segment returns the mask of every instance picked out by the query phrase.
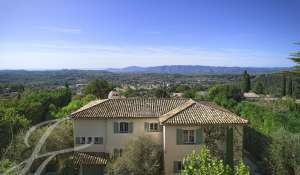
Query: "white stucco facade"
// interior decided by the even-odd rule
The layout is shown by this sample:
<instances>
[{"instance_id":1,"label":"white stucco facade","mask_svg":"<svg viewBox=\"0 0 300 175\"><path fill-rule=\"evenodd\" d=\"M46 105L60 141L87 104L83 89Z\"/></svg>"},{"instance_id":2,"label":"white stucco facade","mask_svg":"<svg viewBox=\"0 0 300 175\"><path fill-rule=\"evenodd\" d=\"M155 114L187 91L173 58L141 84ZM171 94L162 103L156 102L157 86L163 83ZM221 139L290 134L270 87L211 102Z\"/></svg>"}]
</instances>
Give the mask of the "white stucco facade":
<instances>
[{"instance_id":1,"label":"white stucco facade","mask_svg":"<svg viewBox=\"0 0 300 175\"><path fill-rule=\"evenodd\" d=\"M119 149L124 148L127 143L131 140L143 135L150 136L155 141L160 144L164 143L163 142L162 131L158 132L145 132L145 122L152 123L157 123L159 122L157 118L148 118L142 119L112 119L82 120L74 120L74 137L103 137L103 144L94 144L87 148L80 151L85 152L106 152L112 154L114 149ZM133 129L132 133L114 133L114 122L133 122ZM81 146L75 142L74 145L77 146Z\"/></svg>"}]
</instances>

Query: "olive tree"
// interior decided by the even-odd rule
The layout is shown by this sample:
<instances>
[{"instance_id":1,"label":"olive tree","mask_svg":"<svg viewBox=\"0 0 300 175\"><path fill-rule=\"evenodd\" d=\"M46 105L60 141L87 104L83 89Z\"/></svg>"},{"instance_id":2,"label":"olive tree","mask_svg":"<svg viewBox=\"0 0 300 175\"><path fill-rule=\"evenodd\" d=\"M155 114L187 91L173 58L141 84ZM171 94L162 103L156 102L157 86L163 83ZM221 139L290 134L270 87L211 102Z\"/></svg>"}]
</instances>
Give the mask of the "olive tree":
<instances>
[{"instance_id":1,"label":"olive tree","mask_svg":"<svg viewBox=\"0 0 300 175\"><path fill-rule=\"evenodd\" d=\"M108 163L106 170L107 174L114 175L132 174L139 175L137 174L150 175L157 175L161 174L162 168L162 149L161 145L155 142L150 138L145 136L141 136L136 139L129 142L123 150L121 155L116 158Z\"/></svg>"}]
</instances>

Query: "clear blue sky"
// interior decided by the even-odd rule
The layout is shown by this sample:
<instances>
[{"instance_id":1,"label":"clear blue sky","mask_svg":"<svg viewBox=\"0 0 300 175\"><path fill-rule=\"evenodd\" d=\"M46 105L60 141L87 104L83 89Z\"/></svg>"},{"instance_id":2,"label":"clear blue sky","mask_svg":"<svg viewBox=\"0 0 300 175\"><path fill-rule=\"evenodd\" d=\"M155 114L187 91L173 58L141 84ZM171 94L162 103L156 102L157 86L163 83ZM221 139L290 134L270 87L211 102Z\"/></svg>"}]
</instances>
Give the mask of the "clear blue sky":
<instances>
[{"instance_id":1,"label":"clear blue sky","mask_svg":"<svg viewBox=\"0 0 300 175\"><path fill-rule=\"evenodd\" d=\"M73 68L93 68L122 67L135 65L140 66L171 65L169 64L184 65L242 66L265 66L269 67L276 66L291 66L292 64L287 58L290 53L298 48L292 43L300 41L300 0L166 0L0 0L0 69L50 69Z\"/></svg>"}]
</instances>

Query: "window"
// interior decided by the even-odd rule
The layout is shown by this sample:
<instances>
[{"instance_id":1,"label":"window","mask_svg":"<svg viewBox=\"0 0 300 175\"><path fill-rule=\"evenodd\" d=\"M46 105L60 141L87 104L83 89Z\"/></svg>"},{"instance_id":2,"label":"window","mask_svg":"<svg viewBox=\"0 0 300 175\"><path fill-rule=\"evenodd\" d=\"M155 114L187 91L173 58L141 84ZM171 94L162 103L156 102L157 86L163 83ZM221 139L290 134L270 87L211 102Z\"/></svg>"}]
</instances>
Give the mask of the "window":
<instances>
[{"instance_id":1,"label":"window","mask_svg":"<svg viewBox=\"0 0 300 175\"><path fill-rule=\"evenodd\" d=\"M158 123L151 123L150 122L149 127L150 132L152 132L155 131L153 132L158 131L159 127Z\"/></svg>"},{"instance_id":2,"label":"window","mask_svg":"<svg viewBox=\"0 0 300 175\"><path fill-rule=\"evenodd\" d=\"M195 134L194 130L183 130L183 142L186 144L194 144L195 142Z\"/></svg>"},{"instance_id":3,"label":"window","mask_svg":"<svg viewBox=\"0 0 300 175\"><path fill-rule=\"evenodd\" d=\"M80 140L79 144L85 144L85 137L80 137Z\"/></svg>"},{"instance_id":4,"label":"window","mask_svg":"<svg viewBox=\"0 0 300 175\"><path fill-rule=\"evenodd\" d=\"M145 131L148 132L159 132L160 131L160 127L159 123L155 122L151 123L145 122Z\"/></svg>"},{"instance_id":5,"label":"window","mask_svg":"<svg viewBox=\"0 0 300 175\"><path fill-rule=\"evenodd\" d=\"M128 123L126 122L120 122L120 128L119 129L120 133L128 133Z\"/></svg>"},{"instance_id":6,"label":"window","mask_svg":"<svg viewBox=\"0 0 300 175\"><path fill-rule=\"evenodd\" d=\"M182 162L180 161L174 161L174 173L180 173L182 169Z\"/></svg>"},{"instance_id":7,"label":"window","mask_svg":"<svg viewBox=\"0 0 300 175\"><path fill-rule=\"evenodd\" d=\"M115 134L116 133L133 133L133 122L114 122L113 129Z\"/></svg>"},{"instance_id":8,"label":"window","mask_svg":"<svg viewBox=\"0 0 300 175\"><path fill-rule=\"evenodd\" d=\"M94 140L94 144L103 144L103 137L95 137Z\"/></svg>"},{"instance_id":9,"label":"window","mask_svg":"<svg viewBox=\"0 0 300 175\"><path fill-rule=\"evenodd\" d=\"M92 142L92 137L88 137L87 142L87 144L91 144Z\"/></svg>"}]
</instances>

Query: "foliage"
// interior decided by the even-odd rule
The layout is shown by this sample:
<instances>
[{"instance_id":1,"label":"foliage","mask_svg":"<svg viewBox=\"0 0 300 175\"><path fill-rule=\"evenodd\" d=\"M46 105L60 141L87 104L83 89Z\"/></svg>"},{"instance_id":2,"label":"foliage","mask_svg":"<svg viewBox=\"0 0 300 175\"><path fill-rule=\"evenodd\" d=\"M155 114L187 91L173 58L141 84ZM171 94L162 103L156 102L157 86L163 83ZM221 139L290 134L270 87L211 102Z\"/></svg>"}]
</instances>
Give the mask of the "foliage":
<instances>
[{"instance_id":1,"label":"foliage","mask_svg":"<svg viewBox=\"0 0 300 175\"><path fill-rule=\"evenodd\" d=\"M74 98L68 105L63 107L64 108L58 109L60 110L53 111L52 115L56 117L54 118L62 118L67 116L78 109L86 104L91 101L96 99L96 97L92 95L88 95L86 96L78 99Z\"/></svg>"},{"instance_id":2,"label":"foliage","mask_svg":"<svg viewBox=\"0 0 300 175\"><path fill-rule=\"evenodd\" d=\"M17 162L20 162L28 158L31 154L37 143L48 127L47 126L36 129L29 138L29 143L30 147L28 147L24 144L24 140L26 133L25 131L20 132L15 138L12 143L14 143L12 145L7 148L5 157L11 160L13 160ZM46 153L48 152L62 150L68 148L72 148L73 146L73 126L71 121L65 121L58 125L49 136L46 141L41 150L40 154Z\"/></svg>"},{"instance_id":3,"label":"foliage","mask_svg":"<svg viewBox=\"0 0 300 175\"><path fill-rule=\"evenodd\" d=\"M287 92L286 92L289 97L290 95L290 98L293 94L293 82L292 78L290 78L288 79L287 88Z\"/></svg>"},{"instance_id":4,"label":"foliage","mask_svg":"<svg viewBox=\"0 0 300 175\"><path fill-rule=\"evenodd\" d=\"M212 87L211 87L208 92L209 99L215 102L220 105L229 109L233 110L239 101L241 101L242 97L242 93L241 89L236 86L230 85L217 85Z\"/></svg>"},{"instance_id":5,"label":"foliage","mask_svg":"<svg viewBox=\"0 0 300 175\"><path fill-rule=\"evenodd\" d=\"M4 173L6 171L11 167L14 165L12 161L11 163L11 161L7 159L2 159L4 160L0 160L0 174ZM7 175L16 175L16 173L12 172Z\"/></svg>"},{"instance_id":6,"label":"foliage","mask_svg":"<svg viewBox=\"0 0 300 175\"><path fill-rule=\"evenodd\" d=\"M264 89L264 94L266 94L277 97L281 97L286 95L287 91L286 87L288 85L286 77L284 78L286 75L276 73L272 74L266 74L258 75L253 79L254 89L255 92L255 87L256 87L258 83L261 83L263 85ZM300 98L300 79L299 77L289 76L289 80L290 78L292 81L292 88L293 92L292 96L298 98ZM285 80L285 84L284 82Z\"/></svg>"},{"instance_id":7,"label":"foliage","mask_svg":"<svg viewBox=\"0 0 300 175\"><path fill-rule=\"evenodd\" d=\"M300 72L300 51L295 51L297 52L292 53L290 59L291 60L297 65L294 66L294 70L290 72L292 73L299 74ZM297 45L300 45L300 43L297 43Z\"/></svg>"},{"instance_id":8,"label":"foliage","mask_svg":"<svg viewBox=\"0 0 300 175\"><path fill-rule=\"evenodd\" d=\"M229 175L233 174L231 169L229 166L225 165L224 164L222 160L219 160L213 157L212 156L210 152L206 147L202 147L198 153L197 154L194 150L191 154L184 158L183 163L183 169L181 173L183 175ZM249 168L241 162L235 168L236 175L250 175L249 170Z\"/></svg>"},{"instance_id":9,"label":"foliage","mask_svg":"<svg viewBox=\"0 0 300 175\"><path fill-rule=\"evenodd\" d=\"M300 134L293 134L283 129L279 129L278 131L273 134L273 141L271 145L269 150L270 158L270 165L272 172L272 174L277 175L287 174L288 175L296 175L300 173Z\"/></svg>"},{"instance_id":10,"label":"foliage","mask_svg":"<svg viewBox=\"0 0 300 175\"><path fill-rule=\"evenodd\" d=\"M255 84L254 88L254 92L257 94L264 94L265 93L265 89L263 84L260 82L259 82Z\"/></svg>"},{"instance_id":11,"label":"foliage","mask_svg":"<svg viewBox=\"0 0 300 175\"><path fill-rule=\"evenodd\" d=\"M217 174L222 175L229 175L231 170L230 170L229 166L224 166L224 164L222 160L216 160L218 159L212 157L209 150L205 147L203 147L198 154L194 151L183 160L183 169L181 173L183 175L195 175L199 174L204 175L213 175Z\"/></svg>"},{"instance_id":12,"label":"foliage","mask_svg":"<svg viewBox=\"0 0 300 175\"><path fill-rule=\"evenodd\" d=\"M184 92L191 89L189 86L185 85L179 85L175 87L175 92L180 93L180 92Z\"/></svg>"},{"instance_id":13,"label":"foliage","mask_svg":"<svg viewBox=\"0 0 300 175\"><path fill-rule=\"evenodd\" d=\"M282 91L281 95L284 96L286 96L286 77L287 76L283 75L282 80Z\"/></svg>"},{"instance_id":14,"label":"foliage","mask_svg":"<svg viewBox=\"0 0 300 175\"><path fill-rule=\"evenodd\" d=\"M238 109L241 116L247 118L250 124L250 128L245 129L245 135L244 144L246 149L256 161L264 173L268 174L272 172L274 174L295 174L292 172L297 172L295 168L299 166L299 160L294 158L294 156L299 157L299 148L300 118L299 107L291 97L274 102L266 103L243 102L238 105Z\"/></svg>"},{"instance_id":15,"label":"foliage","mask_svg":"<svg viewBox=\"0 0 300 175\"><path fill-rule=\"evenodd\" d=\"M155 97L160 98L166 98L170 97L170 96L168 92L165 88L158 88L154 90Z\"/></svg>"},{"instance_id":16,"label":"foliage","mask_svg":"<svg viewBox=\"0 0 300 175\"><path fill-rule=\"evenodd\" d=\"M107 97L109 93L113 88L113 86L111 84L104 80L95 79L95 80L90 81L88 85L87 86L84 91L86 95L90 94L94 95L98 98L107 98Z\"/></svg>"},{"instance_id":17,"label":"foliage","mask_svg":"<svg viewBox=\"0 0 300 175\"><path fill-rule=\"evenodd\" d=\"M242 81L243 92L249 92L251 89L251 83L250 76L245 69L243 76L243 83Z\"/></svg>"},{"instance_id":18,"label":"foliage","mask_svg":"<svg viewBox=\"0 0 300 175\"><path fill-rule=\"evenodd\" d=\"M70 89L66 88L50 91L27 91L22 94L21 98L17 101L17 105L16 108L18 112L19 113L24 115L27 119L31 121L32 124L34 124L54 118L55 117L51 115L51 110L55 110L62 107L66 105L70 102L71 98L71 93Z\"/></svg>"},{"instance_id":19,"label":"foliage","mask_svg":"<svg viewBox=\"0 0 300 175\"><path fill-rule=\"evenodd\" d=\"M236 166L235 171L235 175L250 175L250 172L249 167L248 167L242 162L238 162L240 163Z\"/></svg>"},{"instance_id":20,"label":"foliage","mask_svg":"<svg viewBox=\"0 0 300 175\"><path fill-rule=\"evenodd\" d=\"M196 98L197 92L195 89L191 89L186 91L185 91L183 96L186 98L194 98L192 99Z\"/></svg>"},{"instance_id":21,"label":"foliage","mask_svg":"<svg viewBox=\"0 0 300 175\"><path fill-rule=\"evenodd\" d=\"M1 154L4 150L3 149L9 144L10 140L12 140L13 139L15 134L19 132L20 129L23 129L28 127L29 125L29 121L22 115L18 114L16 110L13 108L12 107L8 108L7 108L0 106L0 137L1 139L0 144L0 148Z\"/></svg>"},{"instance_id":22,"label":"foliage","mask_svg":"<svg viewBox=\"0 0 300 175\"><path fill-rule=\"evenodd\" d=\"M106 170L108 174L116 175L127 174L136 174L153 175L157 175L161 174L162 166L162 150L161 145L157 144L149 137L142 136L134 140L133 140L126 146L122 152L123 155L108 163Z\"/></svg>"}]
</instances>

